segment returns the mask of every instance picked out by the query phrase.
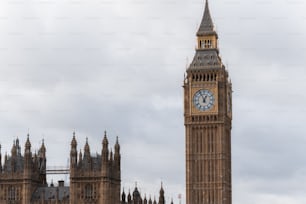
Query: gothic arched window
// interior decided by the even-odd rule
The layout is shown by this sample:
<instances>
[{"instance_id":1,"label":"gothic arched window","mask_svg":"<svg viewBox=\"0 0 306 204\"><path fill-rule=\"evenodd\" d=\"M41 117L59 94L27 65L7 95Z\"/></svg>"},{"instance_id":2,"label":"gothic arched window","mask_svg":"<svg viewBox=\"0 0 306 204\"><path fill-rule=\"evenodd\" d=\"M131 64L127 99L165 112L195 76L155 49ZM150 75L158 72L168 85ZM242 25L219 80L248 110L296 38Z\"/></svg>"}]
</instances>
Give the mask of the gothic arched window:
<instances>
[{"instance_id":1,"label":"gothic arched window","mask_svg":"<svg viewBox=\"0 0 306 204\"><path fill-rule=\"evenodd\" d=\"M85 194L84 192L85 196L84 194L85 199L92 199L93 197L93 189L92 185L88 184L85 186Z\"/></svg>"},{"instance_id":2,"label":"gothic arched window","mask_svg":"<svg viewBox=\"0 0 306 204\"><path fill-rule=\"evenodd\" d=\"M8 189L8 200L16 200L17 195L16 194L16 188L14 186L10 186Z\"/></svg>"}]
</instances>

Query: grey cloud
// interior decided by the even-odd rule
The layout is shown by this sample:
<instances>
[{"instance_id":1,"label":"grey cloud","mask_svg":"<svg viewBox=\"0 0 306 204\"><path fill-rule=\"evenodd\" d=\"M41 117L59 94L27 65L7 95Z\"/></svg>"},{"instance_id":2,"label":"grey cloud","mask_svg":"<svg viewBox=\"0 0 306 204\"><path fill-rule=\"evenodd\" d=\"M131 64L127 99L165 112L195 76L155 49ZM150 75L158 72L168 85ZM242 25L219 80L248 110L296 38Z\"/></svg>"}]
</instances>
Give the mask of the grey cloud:
<instances>
[{"instance_id":1,"label":"grey cloud","mask_svg":"<svg viewBox=\"0 0 306 204\"><path fill-rule=\"evenodd\" d=\"M89 137L92 153L100 151L103 131L108 129L111 145L118 134L122 145L123 167L123 185L126 189L133 188L136 179L145 194L157 195L160 183L163 179L168 200L172 197L178 203L177 195L184 192L185 171L182 81L187 59L192 60L195 46L195 34L203 12L203 1L118 1L49 1L0 1L0 141L5 151L9 152L14 138L19 137L23 143L29 128L34 150L44 137L46 141L49 165L66 165L72 133L76 129L79 145L83 149L85 138ZM306 143L304 126L305 116L304 98L305 62L305 3L300 1L225 1L210 1L211 12L219 34L220 51L223 61L228 67L234 88L233 103L234 112L233 129L233 203L285 203L296 204L305 203L304 173L305 169L304 148Z\"/></svg>"}]
</instances>

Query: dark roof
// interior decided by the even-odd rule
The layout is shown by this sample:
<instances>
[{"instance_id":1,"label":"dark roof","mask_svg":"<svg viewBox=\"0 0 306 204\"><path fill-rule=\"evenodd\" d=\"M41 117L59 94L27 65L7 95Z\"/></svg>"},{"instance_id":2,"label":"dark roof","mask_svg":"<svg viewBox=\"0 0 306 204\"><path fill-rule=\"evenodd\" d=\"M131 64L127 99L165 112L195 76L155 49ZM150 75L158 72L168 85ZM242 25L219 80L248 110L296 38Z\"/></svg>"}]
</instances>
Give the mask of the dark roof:
<instances>
[{"instance_id":1,"label":"dark roof","mask_svg":"<svg viewBox=\"0 0 306 204\"><path fill-rule=\"evenodd\" d=\"M211 17L209 8L208 4L208 0L206 0L205 8L201 23L199 29L197 33L198 36L210 34L216 34L215 30L214 32L214 27L213 22Z\"/></svg>"},{"instance_id":2,"label":"dark roof","mask_svg":"<svg viewBox=\"0 0 306 204\"><path fill-rule=\"evenodd\" d=\"M216 68L220 68L222 67L222 63L220 58L218 54L218 50L216 49L203 49L205 50L198 49L200 50L196 50L196 52L192 62L189 67L188 70L196 70L207 69Z\"/></svg>"},{"instance_id":3,"label":"dark roof","mask_svg":"<svg viewBox=\"0 0 306 204\"><path fill-rule=\"evenodd\" d=\"M92 156L86 157L84 156L81 161L82 164L81 169L84 169L97 171L101 170L102 163L102 159L101 155L97 154L96 156Z\"/></svg>"},{"instance_id":4,"label":"dark roof","mask_svg":"<svg viewBox=\"0 0 306 204\"><path fill-rule=\"evenodd\" d=\"M33 202L35 200L42 200L40 199L49 200L56 200L58 194L58 200L65 200L69 199L69 187L38 187L34 193L33 192L32 198Z\"/></svg>"},{"instance_id":5,"label":"dark roof","mask_svg":"<svg viewBox=\"0 0 306 204\"><path fill-rule=\"evenodd\" d=\"M18 156L15 158L9 157L7 161L4 165L4 170L7 172L23 172L24 164L24 158L22 156ZM14 166L14 167L12 166L13 164Z\"/></svg>"},{"instance_id":6,"label":"dark roof","mask_svg":"<svg viewBox=\"0 0 306 204\"><path fill-rule=\"evenodd\" d=\"M140 198L141 197L137 187L135 187L133 194L133 198Z\"/></svg>"}]
</instances>

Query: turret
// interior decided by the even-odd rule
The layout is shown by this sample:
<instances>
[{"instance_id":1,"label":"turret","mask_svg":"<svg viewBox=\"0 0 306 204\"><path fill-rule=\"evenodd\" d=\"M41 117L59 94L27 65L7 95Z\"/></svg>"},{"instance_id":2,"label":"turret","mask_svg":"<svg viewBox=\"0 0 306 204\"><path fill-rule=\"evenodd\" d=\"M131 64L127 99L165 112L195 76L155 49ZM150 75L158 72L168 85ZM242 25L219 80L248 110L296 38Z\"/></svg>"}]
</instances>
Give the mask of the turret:
<instances>
[{"instance_id":1,"label":"turret","mask_svg":"<svg viewBox=\"0 0 306 204\"><path fill-rule=\"evenodd\" d=\"M88 142L88 138L86 138L86 142L84 148L84 157L90 157L90 148Z\"/></svg>"},{"instance_id":2,"label":"turret","mask_svg":"<svg viewBox=\"0 0 306 204\"><path fill-rule=\"evenodd\" d=\"M77 142L75 136L75 132L73 132L73 137L71 143L70 159L70 168L74 169L75 167L76 169L77 163Z\"/></svg>"},{"instance_id":3,"label":"turret","mask_svg":"<svg viewBox=\"0 0 306 204\"><path fill-rule=\"evenodd\" d=\"M118 180L122 179L121 178L121 172L120 174L121 168L121 162L120 147L118 139L118 137L117 137L115 146L114 147L115 151L114 156L114 163L116 175L115 175Z\"/></svg>"},{"instance_id":4,"label":"turret","mask_svg":"<svg viewBox=\"0 0 306 204\"><path fill-rule=\"evenodd\" d=\"M92 165L91 161L90 148L88 142L88 138L86 138L86 142L84 147L84 151L83 164L83 168L87 169L91 169L91 163Z\"/></svg>"},{"instance_id":5,"label":"turret","mask_svg":"<svg viewBox=\"0 0 306 204\"><path fill-rule=\"evenodd\" d=\"M28 170L29 172L30 173L32 169L32 158L31 145L29 137L29 133L27 136L27 140L25 146L25 150L24 157L25 161L24 166L25 170Z\"/></svg>"},{"instance_id":6,"label":"turret","mask_svg":"<svg viewBox=\"0 0 306 204\"><path fill-rule=\"evenodd\" d=\"M130 189L129 191L127 199L128 203L129 204L133 203L132 202L132 198L130 193Z\"/></svg>"},{"instance_id":7,"label":"turret","mask_svg":"<svg viewBox=\"0 0 306 204\"><path fill-rule=\"evenodd\" d=\"M161 182L161 187L160 191L159 200L158 204L165 204L165 200L164 193L163 185Z\"/></svg>"},{"instance_id":8,"label":"turret","mask_svg":"<svg viewBox=\"0 0 306 204\"><path fill-rule=\"evenodd\" d=\"M106 131L105 131L103 140L102 145L103 146L102 149L102 158L103 162L108 161L109 154L108 145L108 141L106 133Z\"/></svg>"},{"instance_id":9,"label":"turret","mask_svg":"<svg viewBox=\"0 0 306 204\"><path fill-rule=\"evenodd\" d=\"M82 151L80 148L79 154L78 167L79 168L83 167L82 166L82 162L83 156L82 155Z\"/></svg>"},{"instance_id":10,"label":"turret","mask_svg":"<svg viewBox=\"0 0 306 204\"><path fill-rule=\"evenodd\" d=\"M46 148L44 142L44 140L42 140L42 144L40 148L38 153L40 158L46 158Z\"/></svg>"},{"instance_id":11,"label":"turret","mask_svg":"<svg viewBox=\"0 0 306 204\"><path fill-rule=\"evenodd\" d=\"M147 201L146 194L143 201L143 204L148 204Z\"/></svg>"},{"instance_id":12,"label":"turret","mask_svg":"<svg viewBox=\"0 0 306 204\"><path fill-rule=\"evenodd\" d=\"M8 157L7 152L5 153L4 162L3 171L5 172L7 169L8 161Z\"/></svg>"},{"instance_id":13,"label":"turret","mask_svg":"<svg viewBox=\"0 0 306 204\"><path fill-rule=\"evenodd\" d=\"M13 144L11 151L11 154L12 158L16 158L17 154L17 152L16 143L14 139Z\"/></svg>"},{"instance_id":14,"label":"turret","mask_svg":"<svg viewBox=\"0 0 306 204\"><path fill-rule=\"evenodd\" d=\"M126 202L126 196L124 190L124 188L122 194L121 199L121 203L125 204L124 203Z\"/></svg>"},{"instance_id":15,"label":"turret","mask_svg":"<svg viewBox=\"0 0 306 204\"><path fill-rule=\"evenodd\" d=\"M27 140L25 145L24 160L24 171L23 180L24 178L23 187L24 191L23 192L23 199L22 204L26 204L30 203L31 198L32 188L31 190L32 185L31 181L33 169L33 163L32 158L31 145L29 137L29 133L27 136Z\"/></svg>"},{"instance_id":16,"label":"turret","mask_svg":"<svg viewBox=\"0 0 306 204\"><path fill-rule=\"evenodd\" d=\"M120 164L120 149L119 140L117 136L116 141L116 143L114 147L115 151L114 160L119 162L119 166Z\"/></svg>"},{"instance_id":17,"label":"turret","mask_svg":"<svg viewBox=\"0 0 306 204\"><path fill-rule=\"evenodd\" d=\"M18 137L17 137L16 141L17 155L20 156L21 156L21 149Z\"/></svg>"},{"instance_id":18,"label":"turret","mask_svg":"<svg viewBox=\"0 0 306 204\"><path fill-rule=\"evenodd\" d=\"M106 133L106 132L105 130L104 137L102 144L103 145L102 150L102 175L103 177L107 177L108 175L109 159L109 158L108 141Z\"/></svg>"},{"instance_id":19,"label":"turret","mask_svg":"<svg viewBox=\"0 0 306 204\"><path fill-rule=\"evenodd\" d=\"M17 153L16 144L14 139L13 144L11 151L11 159L10 163L11 169L12 172L16 172L16 167Z\"/></svg>"},{"instance_id":20,"label":"turret","mask_svg":"<svg viewBox=\"0 0 306 204\"><path fill-rule=\"evenodd\" d=\"M114 173L114 169L113 166L114 168L113 164L114 166L113 159L113 153L112 148L110 151L109 164L110 169L109 170L111 174L111 176L113 176L115 172Z\"/></svg>"},{"instance_id":21,"label":"turret","mask_svg":"<svg viewBox=\"0 0 306 204\"><path fill-rule=\"evenodd\" d=\"M136 185L133 193L133 200L134 204L141 204L142 203L142 199L139 191L138 190L137 186Z\"/></svg>"},{"instance_id":22,"label":"turret","mask_svg":"<svg viewBox=\"0 0 306 204\"><path fill-rule=\"evenodd\" d=\"M43 186L46 185L47 185L46 176L46 148L44 142L44 140L42 140L42 144L38 152L38 168L40 176L40 182Z\"/></svg>"}]
</instances>

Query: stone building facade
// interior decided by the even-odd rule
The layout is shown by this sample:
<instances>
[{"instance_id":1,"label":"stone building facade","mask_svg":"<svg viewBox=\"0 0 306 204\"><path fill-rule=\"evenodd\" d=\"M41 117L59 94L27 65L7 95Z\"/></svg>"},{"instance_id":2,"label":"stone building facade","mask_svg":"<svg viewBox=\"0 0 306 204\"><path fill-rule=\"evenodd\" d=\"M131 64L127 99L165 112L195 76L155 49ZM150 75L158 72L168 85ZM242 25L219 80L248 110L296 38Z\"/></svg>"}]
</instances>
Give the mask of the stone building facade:
<instances>
[{"instance_id":1,"label":"stone building facade","mask_svg":"<svg viewBox=\"0 0 306 204\"><path fill-rule=\"evenodd\" d=\"M232 105L232 85L229 79L229 75L219 55L218 39L218 35L215 30L208 5L208 1L206 0L204 14L199 28L197 32L197 46L195 55L192 62L187 70L187 75L184 82L184 108L186 143L186 204L201 204L205 203L212 204L232 204L231 171L231 139Z\"/></svg>"},{"instance_id":2,"label":"stone building facade","mask_svg":"<svg viewBox=\"0 0 306 204\"><path fill-rule=\"evenodd\" d=\"M101 154L92 155L90 151L90 147L87 138L83 152L78 150L76 137L74 132L72 138L70 152L70 166L69 170L70 178L70 186L65 186L63 181L59 181L57 185L52 184L48 185L46 180L47 170L46 148L43 142L37 153L32 153L30 140L28 135L25 145L24 153L22 155L19 139L13 142L13 146L10 155L5 154L3 164L2 162L1 145L0 148L0 204L153 204L157 204L156 200L142 198L136 186L132 197L130 193L126 196L124 190L121 195L121 159L119 142L117 138L114 148L114 152L110 151L106 131L102 143L102 147ZM158 204L165 204L164 191L161 186L159 201Z\"/></svg>"},{"instance_id":3,"label":"stone building facade","mask_svg":"<svg viewBox=\"0 0 306 204\"><path fill-rule=\"evenodd\" d=\"M83 155L81 151L77 152L77 141L74 132L71 143L70 160L70 186L64 186L64 181L59 181L57 187L52 183L49 187L46 180L47 167L46 166L46 148L43 142L38 152L33 154L31 150L31 143L28 135L23 156L22 154L19 139L14 141L10 156L6 154L4 158L4 164L0 163L0 203L3 204L90 204L120 204L121 177L120 160L121 162L120 149L118 138L114 147L115 152L109 151L108 140L105 132L102 144L102 149L101 153L94 156L90 153L90 147L86 139ZM0 162L2 156L0 148Z\"/></svg>"},{"instance_id":4,"label":"stone building facade","mask_svg":"<svg viewBox=\"0 0 306 204\"><path fill-rule=\"evenodd\" d=\"M6 154L4 157L4 164L0 163L0 204L29 204L32 199L33 192L40 187L47 187L46 176L46 148L43 142L37 154L32 154L30 141L28 136L25 146L24 154L22 156L19 140L14 141L10 156ZM1 149L0 149L0 162L2 158Z\"/></svg>"}]
</instances>

